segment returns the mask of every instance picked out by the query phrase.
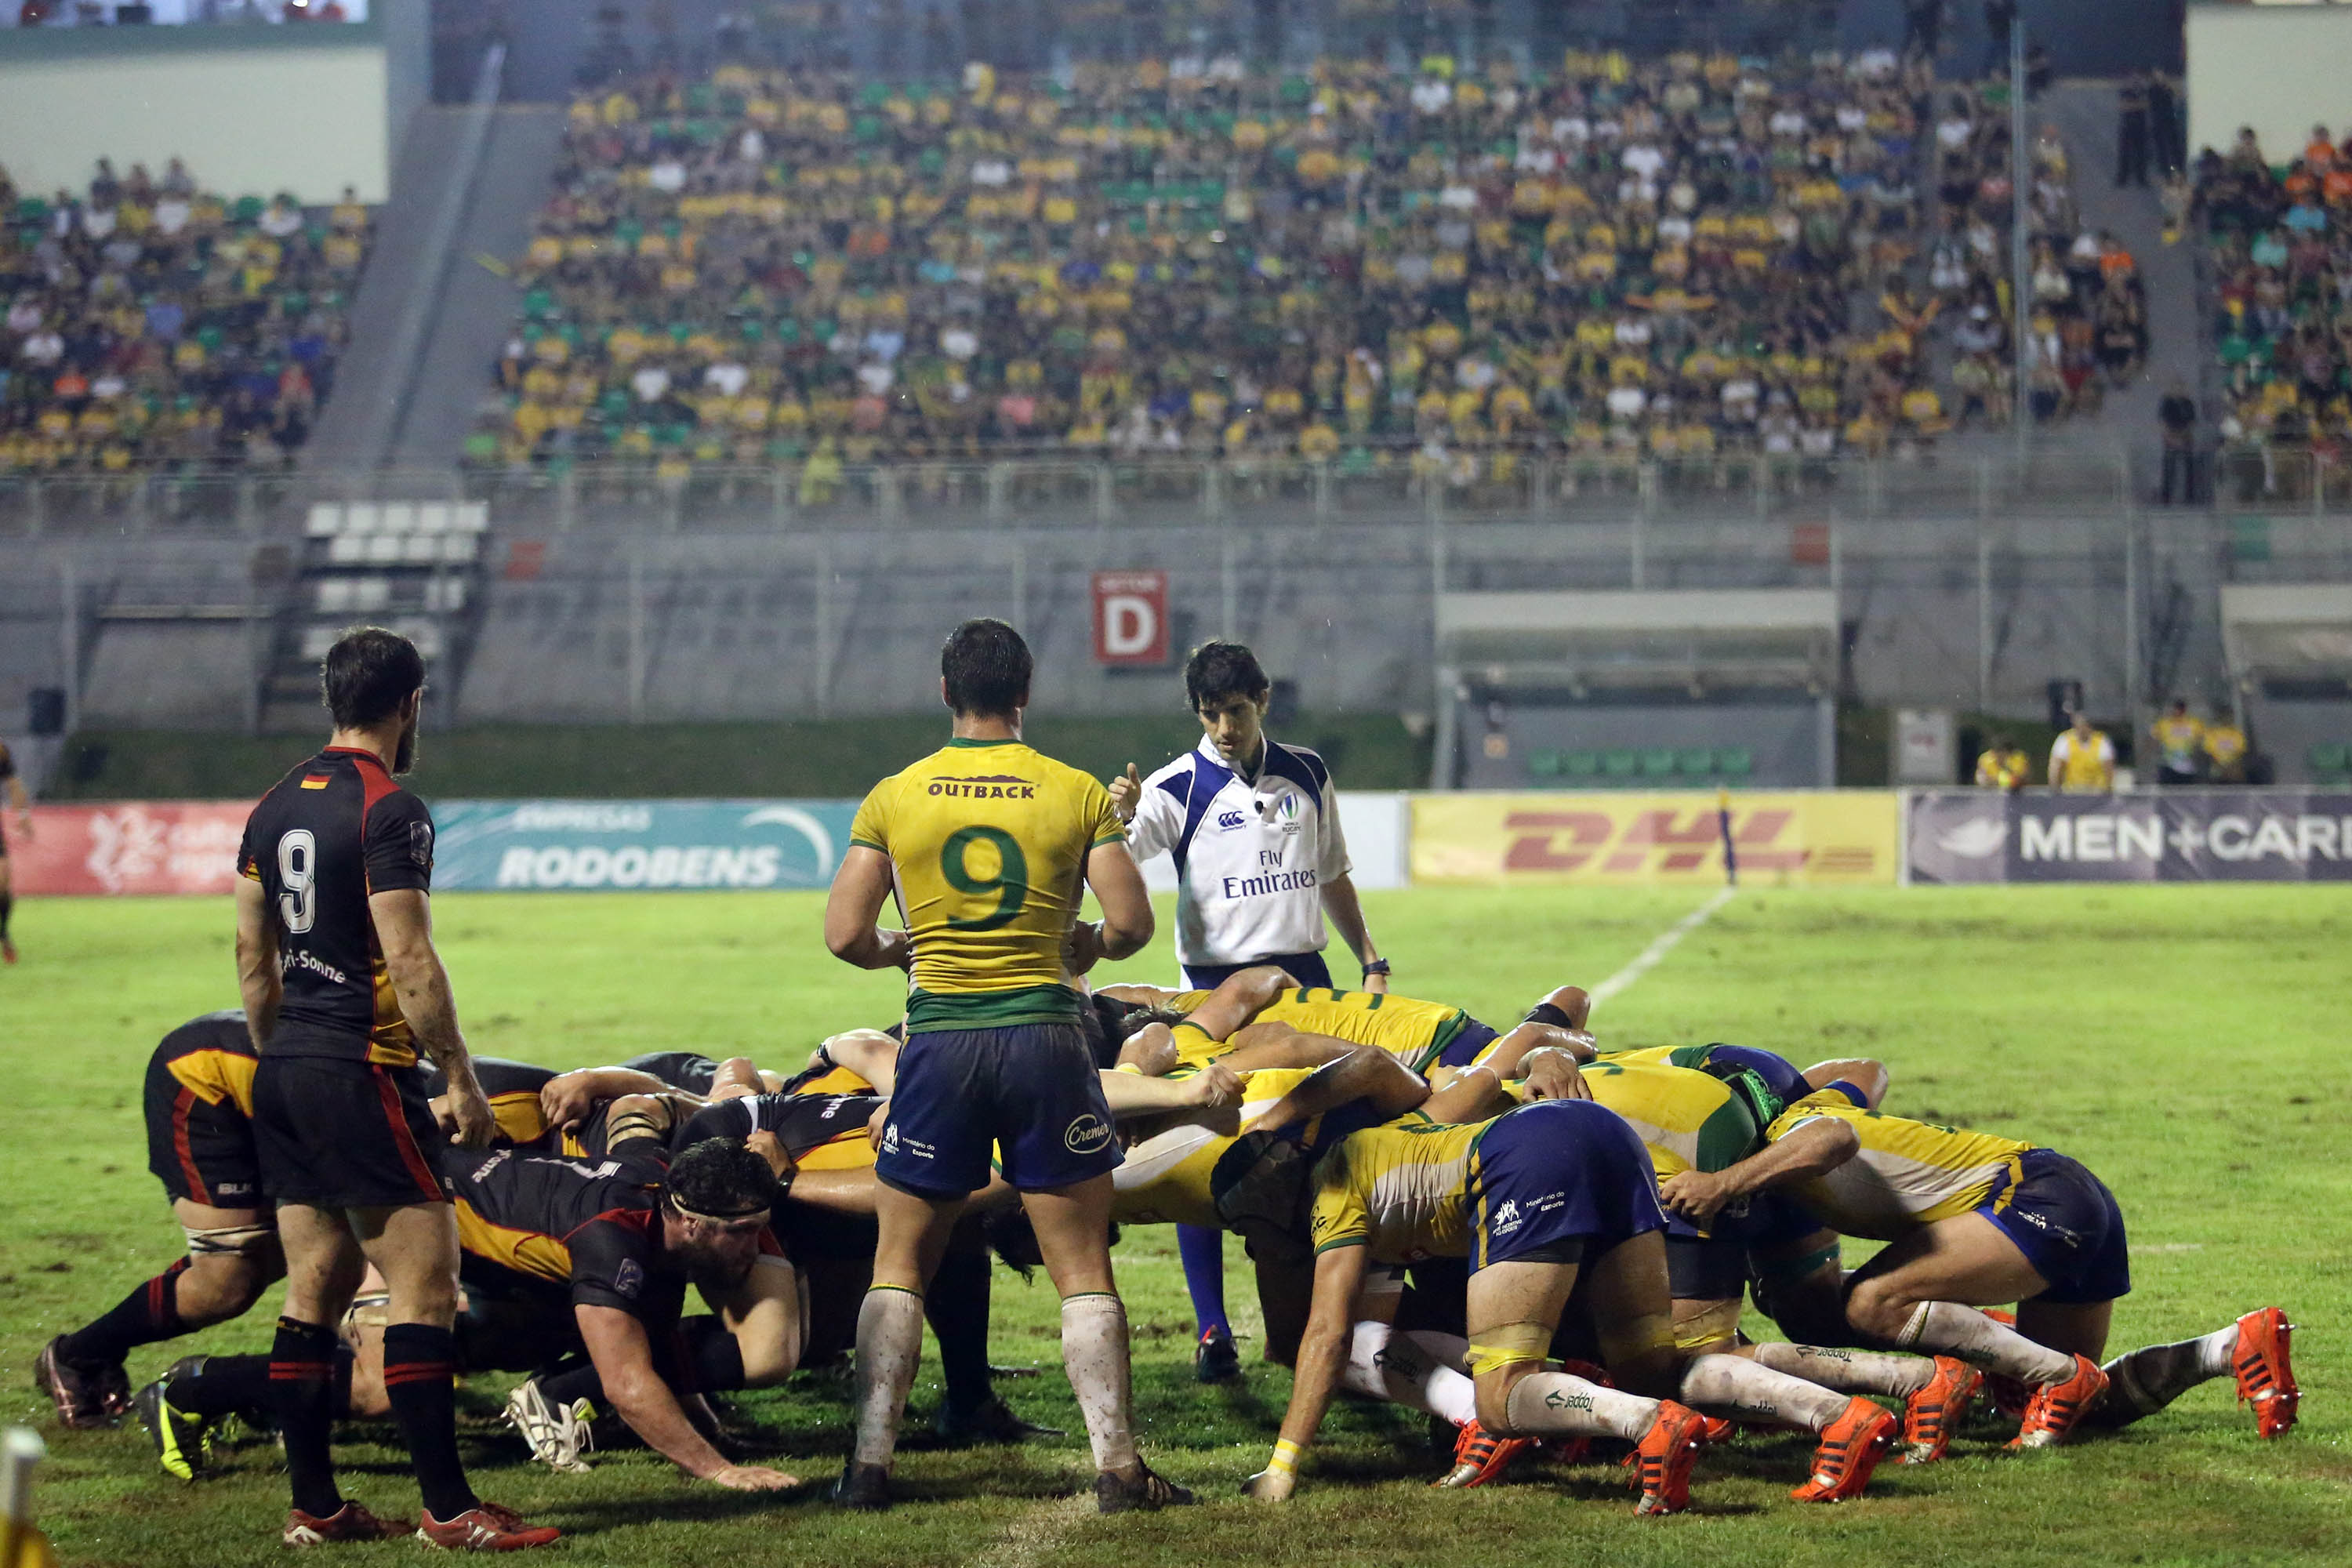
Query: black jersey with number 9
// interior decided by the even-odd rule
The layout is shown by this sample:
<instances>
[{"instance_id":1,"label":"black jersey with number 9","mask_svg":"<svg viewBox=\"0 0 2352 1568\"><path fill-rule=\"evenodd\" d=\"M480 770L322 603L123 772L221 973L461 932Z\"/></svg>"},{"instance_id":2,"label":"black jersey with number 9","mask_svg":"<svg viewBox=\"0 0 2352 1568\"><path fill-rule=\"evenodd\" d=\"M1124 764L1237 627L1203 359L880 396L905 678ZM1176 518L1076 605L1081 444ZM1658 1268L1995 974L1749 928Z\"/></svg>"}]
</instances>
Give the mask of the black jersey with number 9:
<instances>
[{"instance_id":1,"label":"black jersey with number 9","mask_svg":"<svg viewBox=\"0 0 2352 1568\"><path fill-rule=\"evenodd\" d=\"M239 874L261 883L277 926L284 989L278 1021L266 1049L272 1054L341 1057L391 1067L412 1066L418 1059L386 969L368 900L373 892L429 889L435 830L425 803L398 784L376 754L357 749L329 748L289 773L262 799L249 816L238 855Z\"/></svg>"}]
</instances>

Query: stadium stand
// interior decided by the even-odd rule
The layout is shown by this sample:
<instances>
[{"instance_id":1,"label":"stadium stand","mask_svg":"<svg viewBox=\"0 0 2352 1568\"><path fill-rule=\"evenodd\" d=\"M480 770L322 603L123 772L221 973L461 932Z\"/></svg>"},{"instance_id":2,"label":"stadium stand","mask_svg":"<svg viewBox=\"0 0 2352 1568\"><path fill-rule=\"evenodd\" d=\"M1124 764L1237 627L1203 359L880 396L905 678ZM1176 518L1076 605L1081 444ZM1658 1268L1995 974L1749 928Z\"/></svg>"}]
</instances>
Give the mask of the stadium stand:
<instances>
[{"instance_id":1,"label":"stadium stand","mask_svg":"<svg viewBox=\"0 0 2352 1568\"><path fill-rule=\"evenodd\" d=\"M1437 467L1525 446L1714 465L1721 454L1871 450L1902 416L1909 364L1891 374L1853 313L1910 255L1919 206L1911 172L1927 82L1884 52L1788 68L1687 52L1650 63L1572 53L1559 76L1528 83L1433 59L1417 74L1328 60L1306 75L1253 76L1235 60L1076 68L1067 80L1016 81L976 66L959 89L725 66L703 80L645 77L576 100L556 189L521 267L525 313L497 366L500 400L466 445L470 464L514 468L617 457L675 474L717 462L800 462L803 502L822 502L846 463L988 453L1289 455L1368 465L1403 457Z\"/></svg>"},{"instance_id":2,"label":"stadium stand","mask_svg":"<svg viewBox=\"0 0 2352 1568\"><path fill-rule=\"evenodd\" d=\"M2242 132L2227 154L2208 147L2196 161L2193 212L2208 248L2212 293L2209 310L2223 405L2221 482L2243 499L2308 499L2315 484L2344 481L2326 469L2352 429L2352 396L2347 396L2347 337L2352 337L2352 263L2346 247L2352 236L2352 135L2338 146L2324 126L2315 126L2308 144L2285 163L2272 163L2251 132Z\"/></svg>"},{"instance_id":3,"label":"stadium stand","mask_svg":"<svg viewBox=\"0 0 2352 1568\"><path fill-rule=\"evenodd\" d=\"M1950 407L1942 411L1955 426L2007 424L2016 393L2009 275L2014 211L2008 88L1997 82L1951 92L1934 127L1938 233L1927 255L1926 303L1890 296L1885 311L1898 328L1912 317L1941 318L1948 328ZM2027 211L2032 315L2029 319L2027 407L2038 424L2100 413L2106 391L2124 386L2139 374L2148 348L2148 310L2136 259L2115 236L2084 226L2075 201L2070 150L2057 125L2044 121L2034 137ZM1938 413L1922 399L1917 405L1929 419Z\"/></svg>"},{"instance_id":4,"label":"stadium stand","mask_svg":"<svg viewBox=\"0 0 2352 1568\"><path fill-rule=\"evenodd\" d=\"M287 467L308 438L346 338L345 307L365 265L372 221L367 208L349 198L329 209L303 209L289 195L229 197L203 190L176 158L158 179L141 164L120 175L101 159L85 195L20 193L0 169L0 470L105 473L155 467Z\"/></svg>"}]
</instances>

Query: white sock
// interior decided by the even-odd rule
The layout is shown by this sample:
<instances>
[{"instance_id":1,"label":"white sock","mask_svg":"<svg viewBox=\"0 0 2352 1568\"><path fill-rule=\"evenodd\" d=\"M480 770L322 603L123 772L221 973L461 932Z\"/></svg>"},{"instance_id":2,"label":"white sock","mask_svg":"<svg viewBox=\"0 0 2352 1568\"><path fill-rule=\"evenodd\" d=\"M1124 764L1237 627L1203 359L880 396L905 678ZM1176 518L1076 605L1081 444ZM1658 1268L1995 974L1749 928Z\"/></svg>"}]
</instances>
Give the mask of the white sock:
<instances>
[{"instance_id":1,"label":"white sock","mask_svg":"<svg viewBox=\"0 0 2352 1568\"><path fill-rule=\"evenodd\" d=\"M1443 1345L1466 1348L1466 1342L1452 1336L1421 1333L1394 1334L1390 1324L1364 1321L1354 1325L1348 1364L1342 1374L1342 1386L1353 1392L1423 1411L1461 1426L1475 1418L1475 1382L1457 1369L1459 1351L1448 1355Z\"/></svg>"},{"instance_id":2,"label":"white sock","mask_svg":"<svg viewBox=\"0 0 2352 1568\"><path fill-rule=\"evenodd\" d=\"M1129 1328L1123 1303L1116 1294L1102 1292L1069 1296L1062 1301L1062 1339L1065 1365L1085 1422L1097 1470L1126 1472L1139 1461L1133 1435Z\"/></svg>"},{"instance_id":3,"label":"white sock","mask_svg":"<svg viewBox=\"0 0 2352 1568\"><path fill-rule=\"evenodd\" d=\"M2033 1385L2057 1384L2074 1375L2074 1358L2040 1344L1974 1309L1951 1302L1931 1301L1920 1303L1895 1341L1902 1348L1950 1355L1984 1370L2016 1378Z\"/></svg>"},{"instance_id":4,"label":"white sock","mask_svg":"<svg viewBox=\"0 0 2352 1568\"><path fill-rule=\"evenodd\" d=\"M1770 1368L1744 1357L1723 1352L1695 1356L1686 1367L1677 1397L1687 1405L1753 1421L1771 1421L1820 1432L1836 1420L1850 1405L1850 1397Z\"/></svg>"},{"instance_id":5,"label":"white sock","mask_svg":"<svg viewBox=\"0 0 2352 1568\"><path fill-rule=\"evenodd\" d=\"M1514 1434L1614 1436L1639 1443L1657 1420L1658 1402L1607 1388L1569 1373L1547 1371L1528 1374L1513 1384L1506 1401L1506 1415Z\"/></svg>"},{"instance_id":6,"label":"white sock","mask_svg":"<svg viewBox=\"0 0 2352 1568\"><path fill-rule=\"evenodd\" d=\"M1927 1385L1934 1374L1934 1361L1925 1356L1774 1342L1753 1346L1752 1357L1759 1364L1823 1387L1851 1394L1906 1397Z\"/></svg>"},{"instance_id":7,"label":"white sock","mask_svg":"<svg viewBox=\"0 0 2352 1568\"><path fill-rule=\"evenodd\" d=\"M904 1405L919 1362L923 1322L921 1296L901 1287L871 1288L863 1300L857 1320L855 1390L857 1426L853 1458L857 1464L887 1466L891 1463Z\"/></svg>"},{"instance_id":8,"label":"white sock","mask_svg":"<svg viewBox=\"0 0 2352 1568\"><path fill-rule=\"evenodd\" d=\"M2199 1369L2210 1380L2231 1373L2234 1369L2234 1358L2241 1338L2239 1325L2235 1322L2199 1339Z\"/></svg>"}]
</instances>

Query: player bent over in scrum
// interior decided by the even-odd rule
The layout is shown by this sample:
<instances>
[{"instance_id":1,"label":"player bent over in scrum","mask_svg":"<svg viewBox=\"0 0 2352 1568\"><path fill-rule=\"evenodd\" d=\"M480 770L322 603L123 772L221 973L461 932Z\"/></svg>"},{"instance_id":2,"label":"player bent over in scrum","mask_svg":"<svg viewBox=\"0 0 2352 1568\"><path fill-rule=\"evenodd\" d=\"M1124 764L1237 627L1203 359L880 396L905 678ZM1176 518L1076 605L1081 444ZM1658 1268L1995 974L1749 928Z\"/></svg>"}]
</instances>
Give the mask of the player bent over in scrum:
<instances>
[{"instance_id":1,"label":"player bent over in scrum","mask_svg":"<svg viewBox=\"0 0 2352 1568\"><path fill-rule=\"evenodd\" d=\"M61 1424L71 1428L111 1426L133 1407L123 1361L129 1351L239 1317L285 1272L272 1207L262 1195L252 1128L252 1082L259 1060L242 1010L226 1010L196 1017L164 1036L150 1059L143 1095L151 1170L162 1183L188 1241L188 1253L93 1322L49 1342L37 1363L37 1383L53 1400Z\"/></svg>"},{"instance_id":2,"label":"player bent over in scrum","mask_svg":"<svg viewBox=\"0 0 2352 1568\"><path fill-rule=\"evenodd\" d=\"M1317 1167L1311 1224L1315 1258L1312 1299L1288 1409L1271 1463L1245 1489L1262 1500L1285 1500L1296 1490L1297 1462L1316 1435L1346 1362L1354 1322L1393 1313L1395 1295L1372 1276L1416 1257L1469 1254L1469 1359L1480 1423L1507 1435L1610 1435L1636 1443L1641 1514L1676 1512L1685 1506L1704 1418L1679 1404L1544 1369L1546 1351L1580 1273L1612 1374L1629 1389L1670 1392L1681 1376L1675 1354L1660 1212L1645 1151L1622 1118L1587 1101L1558 1100L1524 1108L1486 1124L1381 1127L1350 1135ZM1282 1198L1279 1157L1225 1183L1219 1206L1259 1244L1279 1247L1295 1223L1295 1200Z\"/></svg>"}]
</instances>

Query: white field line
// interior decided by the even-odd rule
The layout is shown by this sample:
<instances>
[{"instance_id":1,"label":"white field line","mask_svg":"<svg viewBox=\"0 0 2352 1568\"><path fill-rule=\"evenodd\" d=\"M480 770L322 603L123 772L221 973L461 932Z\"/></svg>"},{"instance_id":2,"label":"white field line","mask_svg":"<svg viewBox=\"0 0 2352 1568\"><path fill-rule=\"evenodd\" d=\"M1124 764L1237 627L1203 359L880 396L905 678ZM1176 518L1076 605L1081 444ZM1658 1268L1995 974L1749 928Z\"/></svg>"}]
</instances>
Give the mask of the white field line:
<instances>
[{"instance_id":1,"label":"white field line","mask_svg":"<svg viewBox=\"0 0 2352 1568\"><path fill-rule=\"evenodd\" d=\"M1715 891L1706 900L1658 935L1628 963L1596 985L1590 994L1593 1009L1627 990L1664 959L1688 934L1705 923L1736 894L1737 889L1727 886Z\"/></svg>"}]
</instances>

